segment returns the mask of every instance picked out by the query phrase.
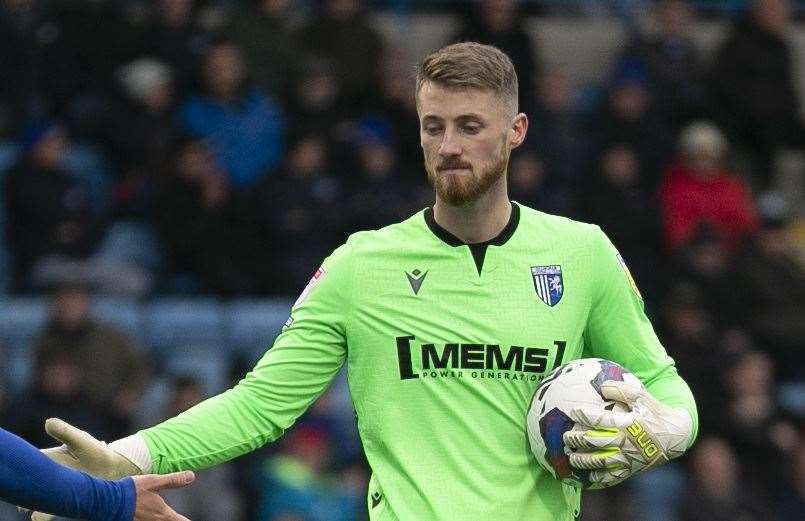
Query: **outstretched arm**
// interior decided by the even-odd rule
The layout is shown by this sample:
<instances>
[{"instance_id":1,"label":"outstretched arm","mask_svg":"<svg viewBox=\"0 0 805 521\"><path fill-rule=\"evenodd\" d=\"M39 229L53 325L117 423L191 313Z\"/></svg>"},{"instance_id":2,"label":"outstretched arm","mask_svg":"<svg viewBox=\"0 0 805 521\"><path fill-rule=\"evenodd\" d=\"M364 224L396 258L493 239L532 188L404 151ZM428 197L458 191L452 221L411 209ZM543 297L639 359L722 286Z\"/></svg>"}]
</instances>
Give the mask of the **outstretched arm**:
<instances>
[{"instance_id":1,"label":"outstretched arm","mask_svg":"<svg viewBox=\"0 0 805 521\"><path fill-rule=\"evenodd\" d=\"M64 467L51 460L34 447L10 432L0 429L0 496L3 500L26 508L43 510L64 516L97 520L128 521L132 519L135 506L135 486L131 479L113 482L100 480L81 472Z\"/></svg>"}]
</instances>

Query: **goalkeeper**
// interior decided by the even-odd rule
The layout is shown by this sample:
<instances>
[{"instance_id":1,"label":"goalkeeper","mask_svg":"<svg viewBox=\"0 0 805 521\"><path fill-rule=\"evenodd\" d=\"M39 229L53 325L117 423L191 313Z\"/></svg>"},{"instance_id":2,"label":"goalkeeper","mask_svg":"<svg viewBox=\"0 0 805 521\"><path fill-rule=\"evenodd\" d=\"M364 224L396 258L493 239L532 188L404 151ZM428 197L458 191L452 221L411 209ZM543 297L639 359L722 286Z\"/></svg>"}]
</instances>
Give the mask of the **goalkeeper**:
<instances>
[{"instance_id":1,"label":"goalkeeper","mask_svg":"<svg viewBox=\"0 0 805 521\"><path fill-rule=\"evenodd\" d=\"M184 517L172 511L155 492L162 489L181 487L190 483L195 478L188 472L163 476L141 476L114 481L106 481L60 466L44 456L34 447L10 432L0 428L0 499L25 508L36 508L59 515L99 521L189 521Z\"/></svg>"},{"instance_id":2,"label":"goalkeeper","mask_svg":"<svg viewBox=\"0 0 805 521\"><path fill-rule=\"evenodd\" d=\"M371 471L367 505L371 520L570 520L577 516L581 492L554 479L537 464L528 447L525 416L533 392L544 374L566 361L593 356L612 360L628 368L647 386L648 393L615 385L607 391L630 409L624 416L583 414L588 437L564 440L586 457L574 458L574 466L591 469L591 479L605 487L682 453L695 439L697 416L693 397L657 338L645 314L642 299L616 249L598 227L538 212L508 198L506 173L510 152L524 141L529 119L517 110L518 81L510 59L494 47L467 42L448 46L428 56L418 68L416 97L425 167L436 196L434 205L395 225L354 235L324 261L298 299L282 332L255 368L234 387L165 422L106 446L97 443L74 459L68 446L47 451L56 460L84 468L96 468L100 457L105 471L117 475L205 468L234 458L279 438L325 389L345 362L360 436ZM624 444L633 421L660 450L650 458Z\"/></svg>"}]
</instances>

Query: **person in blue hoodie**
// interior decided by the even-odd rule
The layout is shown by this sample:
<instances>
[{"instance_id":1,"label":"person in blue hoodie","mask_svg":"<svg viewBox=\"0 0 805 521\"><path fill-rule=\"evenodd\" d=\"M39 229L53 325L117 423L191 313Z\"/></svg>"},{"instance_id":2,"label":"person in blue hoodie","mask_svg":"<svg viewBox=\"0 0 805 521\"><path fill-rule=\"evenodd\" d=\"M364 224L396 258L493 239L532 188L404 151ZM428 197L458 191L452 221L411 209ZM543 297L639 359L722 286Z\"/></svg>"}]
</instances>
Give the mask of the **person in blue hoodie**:
<instances>
[{"instance_id":1,"label":"person in blue hoodie","mask_svg":"<svg viewBox=\"0 0 805 521\"><path fill-rule=\"evenodd\" d=\"M217 162L227 173L229 183L236 189L244 189L252 186L268 171L276 167L282 160L284 149L285 121L279 105L261 93L248 82L246 69L239 49L234 43L222 39L210 46L205 57L202 72L203 92L190 95L181 106L179 112L180 125L193 136L207 139Z\"/></svg>"}]
</instances>

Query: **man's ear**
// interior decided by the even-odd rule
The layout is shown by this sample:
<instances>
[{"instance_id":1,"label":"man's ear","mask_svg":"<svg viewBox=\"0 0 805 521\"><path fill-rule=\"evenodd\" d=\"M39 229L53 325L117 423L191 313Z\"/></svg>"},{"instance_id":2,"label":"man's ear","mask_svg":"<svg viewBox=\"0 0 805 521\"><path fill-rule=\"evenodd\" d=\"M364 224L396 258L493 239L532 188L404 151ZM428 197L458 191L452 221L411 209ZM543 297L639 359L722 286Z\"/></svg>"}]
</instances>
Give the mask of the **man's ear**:
<instances>
[{"instance_id":1,"label":"man's ear","mask_svg":"<svg viewBox=\"0 0 805 521\"><path fill-rule=\"evenodd\" d=\"M510 144L512 149L516 148L522 144L525 140L529 123L528 119L525 113L519 113L513 118L510 130Z\"/></svg>"}]
</instances>

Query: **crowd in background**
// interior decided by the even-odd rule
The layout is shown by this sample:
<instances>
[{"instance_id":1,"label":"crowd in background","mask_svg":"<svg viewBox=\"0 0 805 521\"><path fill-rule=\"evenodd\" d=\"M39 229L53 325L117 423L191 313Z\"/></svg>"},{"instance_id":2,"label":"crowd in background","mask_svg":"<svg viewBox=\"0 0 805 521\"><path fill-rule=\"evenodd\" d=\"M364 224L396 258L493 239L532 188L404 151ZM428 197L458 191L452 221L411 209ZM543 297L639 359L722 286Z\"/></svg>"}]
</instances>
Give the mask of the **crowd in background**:
<instances>
[{"instance_id":1,"label":"crowd in background","mask_svg":"<svg viewBox=\"0 0 805 521\"><path fill-rule=\"evenodd\" d=\"M138 1L0 0L0 255L5 291L9 295L52 294L51 317L34 346L35 372L30 389L14 397L0 391L1 422L39 446L51 445L41 429L44 417L63 417L108 440L188 408L205 397L204 382L190 374L169 375L159 409L142 418L142 399L159 368L129 336L89 315L92 292L142 299L175 294L226 298L297 294L320 261L354 231L377 228L403 219L433 202L422 164L412 78L413 59L384 40L359 0L324 0L303 11L291 0L228 1L168 0ZM741 14L707 67L689 33L695 11L683 0L651 2L659 31L647 35L635 30L604 84L576 85L564 69L545 66L514 0L483 0L466 13L462 29L448 41L473 40L496 45L513 58L520 80L520 106L532 123L526 143L512 155L508 174L511 197L527 206L601 225L629 263L661 339L696 395L702 421L699 443L681 463L669 465L606 493L586 494L583 518L699 521L796 519L805 508L805 276L803 246L790 231L805 217L801 200L779 181L780 157L805 151L801 103L796 93L792 49L786 35L793 22L787 0L760 0ZM170 502L195 521L253 519L263 521L346 521L364 518L367 472L341 379L279 443L202 474L192 488L168 494ZM232 364L232 382L247 368ZM0 519L18 519L14 514L0 510Z\"/></svg>"}]
</instances>

